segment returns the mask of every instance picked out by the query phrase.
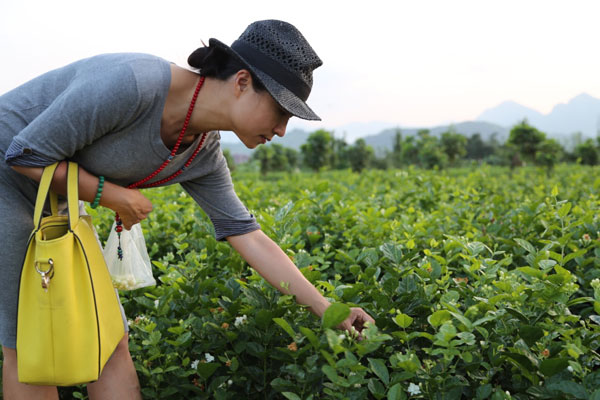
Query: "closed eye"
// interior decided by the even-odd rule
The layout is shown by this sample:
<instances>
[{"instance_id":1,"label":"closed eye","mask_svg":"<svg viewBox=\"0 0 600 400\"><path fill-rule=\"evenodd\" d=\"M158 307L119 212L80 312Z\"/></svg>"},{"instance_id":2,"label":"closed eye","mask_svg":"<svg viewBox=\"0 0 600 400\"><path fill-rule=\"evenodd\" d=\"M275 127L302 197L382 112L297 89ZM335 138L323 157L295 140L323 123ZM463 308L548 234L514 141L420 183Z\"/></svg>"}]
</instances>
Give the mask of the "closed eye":
<instances>
[{"instance_id":1,"label":"closed eye","mask_svg":"<svg viewBox=\"0 0 600 400\"><path fill-rule=\"evenodd\" d=\"M283 108L284 107L279 106L279 111L280 115L284 117L291 118L292 116L292 114Z\"/></svg>"}]
</instances>

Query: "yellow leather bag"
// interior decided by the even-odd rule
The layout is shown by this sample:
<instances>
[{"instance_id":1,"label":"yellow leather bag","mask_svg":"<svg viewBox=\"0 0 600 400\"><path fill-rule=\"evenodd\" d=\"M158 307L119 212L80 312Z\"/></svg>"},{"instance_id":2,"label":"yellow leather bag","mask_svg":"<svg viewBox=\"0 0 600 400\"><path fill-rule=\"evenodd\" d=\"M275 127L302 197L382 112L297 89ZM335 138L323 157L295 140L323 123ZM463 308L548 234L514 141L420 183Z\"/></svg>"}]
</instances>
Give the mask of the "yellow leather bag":
<instances>
[{"instance_id":1,"label":"yellow leather bag","mask_svg":"<svg viewBox=\"0 0 600 400\"><path fill-rule=\"evenodd\" d=\"M78 165L69 161L67 177L68 183L68 215L57 215L57 194L50 192L52 216L42 217L42 211L48 195L52 178L58 163L45 168L39 185L34 214L34 229L29 239L20 280L16 346L19 381L27 384L67 386L97 381L107 361L124 335L124 329L118 298L111 281L101 249L93 231L91 216L79 216L78 197Z\"/></svg>"}]
</instances>

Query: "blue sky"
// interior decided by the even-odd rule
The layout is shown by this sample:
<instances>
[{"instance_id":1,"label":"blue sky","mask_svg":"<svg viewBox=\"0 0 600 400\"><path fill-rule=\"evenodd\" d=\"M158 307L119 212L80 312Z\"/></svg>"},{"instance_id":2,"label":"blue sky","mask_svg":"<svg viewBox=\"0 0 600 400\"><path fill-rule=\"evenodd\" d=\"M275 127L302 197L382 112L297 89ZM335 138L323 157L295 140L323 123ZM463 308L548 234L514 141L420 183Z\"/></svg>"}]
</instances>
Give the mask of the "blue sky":
<instances>
[{"instance_id":1,"label":"blue sky","mask_svg":"<svg viewBox=\"0 0 600 400\"><path fill-rule=\"evenodd\" d=\"M398 1L371 0L367 2L308 0L297 2L261 0L212 2L180 0L170 2L150 0L138 1L31 0L22 2L6 1L0 6L0 49L3 61L0 94L39 74L77 59L105 52L131 51L152 53L183 65L190 52L212 36L230 44L254 20L272 18L287 20L300 29L324 61L324 65L315 71L315 85L308 104L323 118L322 122L290 121L290 127L334 129L348 123L377 121L404 126L427 126L473 119L483 111L507 100L513 100L547 114L556 103L563 103L583 92L600 98L600 53L597 49L597 39L600 35L600 3L595 1L510 0Z\"/></svg>"}]
</instances>

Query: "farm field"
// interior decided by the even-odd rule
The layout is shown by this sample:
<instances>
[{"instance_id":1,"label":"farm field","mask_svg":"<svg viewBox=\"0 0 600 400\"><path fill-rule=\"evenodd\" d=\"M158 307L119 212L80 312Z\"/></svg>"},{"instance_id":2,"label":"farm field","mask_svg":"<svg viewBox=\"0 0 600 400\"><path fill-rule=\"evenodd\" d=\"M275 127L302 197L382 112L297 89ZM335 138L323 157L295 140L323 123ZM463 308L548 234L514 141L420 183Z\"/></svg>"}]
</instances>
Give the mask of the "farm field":
<instances>
[{"instance_id":1,"label":"farm field","mask_svg":"<svg viewBox=\"0 0 600 400\"><path fill-rule=\"evenodd\" d=\"M215 242L209 219L178 186L145 191L155 208L143 225L158 286L121 294L130 325L130 347L146 399L232 399L242 395L249 399L558 399L600 399L600 178L597 168L561 164L548 176L543 169L487 167L438 171L414 169L381 171L274 174L265 177L251 173L233 173L237 193L257 219L265 233L275 240L308 278L334 305L323 321L277 291L249 267L226 242ZM360 306L376 319L376 326L368 328L361 343L334 328L348 306ZM107 237L112 218L106 209L91 212L101 237ZM84 389L60 389L64 397L86 398Z\"/></svg>"}]
</instances>

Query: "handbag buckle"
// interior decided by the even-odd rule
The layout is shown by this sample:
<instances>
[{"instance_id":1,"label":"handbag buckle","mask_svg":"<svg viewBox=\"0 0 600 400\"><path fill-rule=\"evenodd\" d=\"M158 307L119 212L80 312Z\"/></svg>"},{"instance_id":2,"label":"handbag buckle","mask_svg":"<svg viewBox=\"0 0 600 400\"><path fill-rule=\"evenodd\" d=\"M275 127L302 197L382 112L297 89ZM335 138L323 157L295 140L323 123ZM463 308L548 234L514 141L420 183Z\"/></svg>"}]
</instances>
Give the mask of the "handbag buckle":
<instances>
[{"instance_id":1,"label":"handbag buckle","mask_svg":"<svg viewBox=\"0 0 600 400\"><path fill-rule=\"evenodd\" d=\"M35 268L37 272L41 275L41 286L47 293L50 282L50 279L53 278L54 274L53 260L50 257L47 262L49 266L47 270L41 270L39 266L41 262L37 261L35 263Z\"/></svg>"}]
</instances>

